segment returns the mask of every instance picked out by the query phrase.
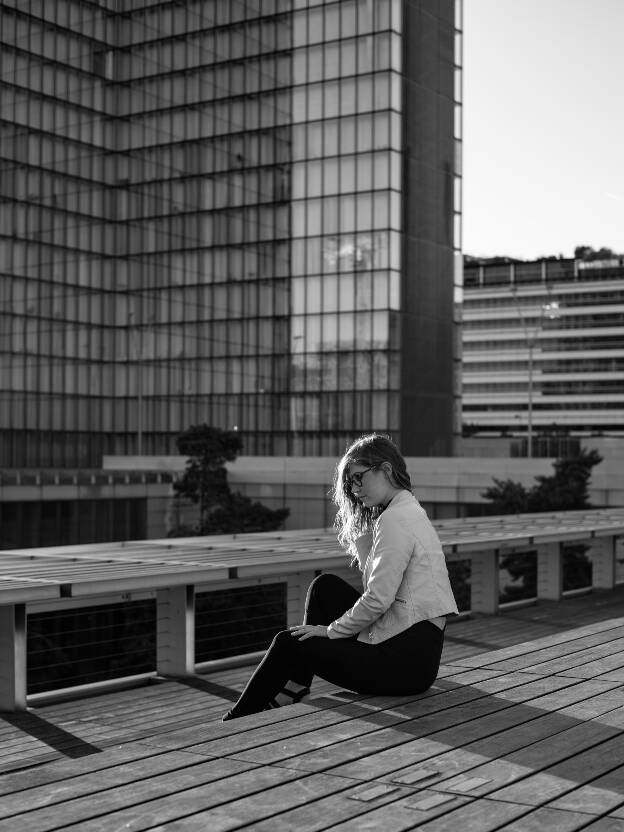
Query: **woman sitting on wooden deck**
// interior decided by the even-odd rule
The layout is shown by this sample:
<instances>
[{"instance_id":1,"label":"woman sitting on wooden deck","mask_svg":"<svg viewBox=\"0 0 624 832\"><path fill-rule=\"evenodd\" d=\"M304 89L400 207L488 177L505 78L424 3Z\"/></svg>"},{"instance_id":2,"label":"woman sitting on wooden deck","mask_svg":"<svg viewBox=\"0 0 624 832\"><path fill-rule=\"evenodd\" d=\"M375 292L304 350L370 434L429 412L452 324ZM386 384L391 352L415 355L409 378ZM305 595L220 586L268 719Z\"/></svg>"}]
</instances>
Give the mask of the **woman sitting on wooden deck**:
<instances>
[{"instance_id":1,"label":"woman sitting on wooden deck","mask_svg":"<svg viewBox=\"0 0 624 832\"><path fill-rule=\"evenodd\" d=\"M424 510L413 495L404 457L388 437L373 433L355 441L335 467L333 499L338 508L335 524L341 544L350 552L363 574L363 590L361 594L337 575L321 574L310 585L306 601L304 623L278 633L238 700L222 719L229 720L302 699L308 693L314 675L359 693L389 695L418 694L430 688L438 673L447 615L457 613L440 541Z\"/></svg>"}]
</instances>

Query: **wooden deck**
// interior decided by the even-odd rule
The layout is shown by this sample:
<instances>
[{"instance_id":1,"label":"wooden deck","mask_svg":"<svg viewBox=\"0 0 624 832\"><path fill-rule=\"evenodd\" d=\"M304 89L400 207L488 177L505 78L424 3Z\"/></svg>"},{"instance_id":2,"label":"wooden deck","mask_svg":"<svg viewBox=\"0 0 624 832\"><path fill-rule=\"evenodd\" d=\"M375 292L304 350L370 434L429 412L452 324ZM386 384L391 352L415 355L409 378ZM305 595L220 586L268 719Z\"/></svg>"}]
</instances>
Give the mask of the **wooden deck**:
<instances>
[{"instance_id":1,"label":"wooden deck","mask_svg":"<svg viewBox=\"0 0 624 832\"><path fill-rule=\"evenodd\" d=\"M502 829L512 832L587 830L598 832L624 830L624 588L509 611L495 616L477 615L448 625L443 668L433 690L416 697L361 697L322 683L315 686L310 702L223 724L219 719L250 673L246 667L194 678L153 682L142 687L0 715L0 832L159 830L265 830L271 832L298 830L425 830L429 832L485 832Z\"/></svg>"}]
</instances>

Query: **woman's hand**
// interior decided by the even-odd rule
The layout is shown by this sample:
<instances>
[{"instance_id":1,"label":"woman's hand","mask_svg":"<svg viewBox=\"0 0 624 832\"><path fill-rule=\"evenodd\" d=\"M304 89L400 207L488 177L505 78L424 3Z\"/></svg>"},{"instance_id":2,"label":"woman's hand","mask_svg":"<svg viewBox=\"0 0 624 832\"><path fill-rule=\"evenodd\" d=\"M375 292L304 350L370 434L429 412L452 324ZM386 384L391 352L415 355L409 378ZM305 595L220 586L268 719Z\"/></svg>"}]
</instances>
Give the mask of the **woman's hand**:
<instances>
[{"instance_id":1,"label":"woman's hand","mask_svg":"<svg viewBox=\"0 0 624 832\"><path fill-rule=\"evenodd\" d=\"M327 628L325 625L311 625L301 624L290 627L289 630L291 634L300 640L304 640L311 637L328 637Z\"/></svg>"}]
</instances>

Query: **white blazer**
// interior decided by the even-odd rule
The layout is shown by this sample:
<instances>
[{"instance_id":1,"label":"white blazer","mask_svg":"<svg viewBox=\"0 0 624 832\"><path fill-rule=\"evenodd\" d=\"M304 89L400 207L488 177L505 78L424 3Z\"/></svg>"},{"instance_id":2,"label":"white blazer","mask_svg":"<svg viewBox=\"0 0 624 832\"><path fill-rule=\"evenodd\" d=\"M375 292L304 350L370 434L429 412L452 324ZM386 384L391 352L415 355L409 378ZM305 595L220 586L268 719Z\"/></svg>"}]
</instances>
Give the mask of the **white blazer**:
<instances>
[{"instance_id":1,"label":"white blazer","mask_svg":"<svg viewBox=\"0 0 624 832\"><path fill-rule=\"evenodd\" d=\"M358 640L375 644L395 636L417 622L459 612L450 584L444 554L438 536L425 511L413 495L408 490L400 490L376 520L372 532L359 538L355 543L363 576L363 593L354 606L328 626L328 637L333 638L351 637L358 634Z\"/></svg>"}]
</instances>

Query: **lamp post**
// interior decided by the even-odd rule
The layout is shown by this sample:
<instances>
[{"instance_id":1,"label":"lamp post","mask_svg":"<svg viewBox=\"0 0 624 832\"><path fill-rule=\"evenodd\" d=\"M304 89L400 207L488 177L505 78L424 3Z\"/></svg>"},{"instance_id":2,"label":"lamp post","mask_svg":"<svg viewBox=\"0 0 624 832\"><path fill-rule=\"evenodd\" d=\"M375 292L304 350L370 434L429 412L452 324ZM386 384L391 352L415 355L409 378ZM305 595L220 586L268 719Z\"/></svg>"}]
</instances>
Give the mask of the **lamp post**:
<instances>
[{"instance_id":1,"label":"lamp post","mask_svg":"<svg viewBox=\"0 0 624 832\"><path fill-rule=\"evenodd\" d=\"M515 288L513 289L513 297L517 304L518 314L525 334L528 350L527 410L527 457L531 458L533 454L533 406L534 384L533 380L534 374L534 350L537 339L542 330L543 323L545 319L551 320L558 319L561 315L559 303L553 300L540 305L537 325L531 329L522 310Z\"/></svg>"}]
</instances>

